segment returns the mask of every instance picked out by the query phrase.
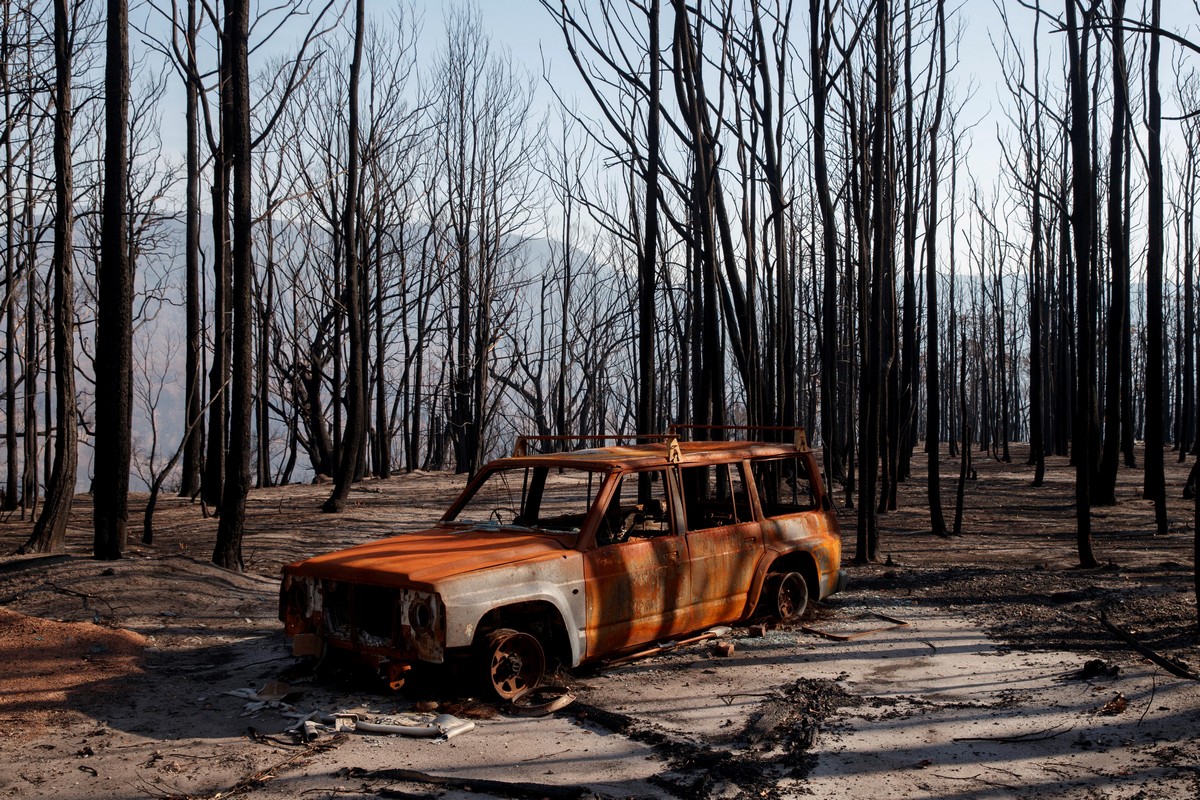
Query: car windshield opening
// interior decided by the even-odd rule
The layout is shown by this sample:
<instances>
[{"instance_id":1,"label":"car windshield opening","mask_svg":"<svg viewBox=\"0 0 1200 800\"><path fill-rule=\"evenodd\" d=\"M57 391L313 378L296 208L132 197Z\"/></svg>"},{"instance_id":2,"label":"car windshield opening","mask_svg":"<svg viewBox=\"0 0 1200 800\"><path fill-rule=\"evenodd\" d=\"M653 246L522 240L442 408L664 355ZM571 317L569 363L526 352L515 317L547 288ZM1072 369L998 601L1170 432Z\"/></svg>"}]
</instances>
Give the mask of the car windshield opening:
<instances>
[{"instance_id":1,"label":"car windshield opening","mask_svg":"<svg viewBox=\"0 0 1200 800\"><path fill-rule=\"evenodd\" d=\"M457 512L447 517L446 522L482 527L522 528L550 533L578 534L606 477L602 472L569 468L537 466L499 468L489 472Z\"/></svg>"}]
</instances>

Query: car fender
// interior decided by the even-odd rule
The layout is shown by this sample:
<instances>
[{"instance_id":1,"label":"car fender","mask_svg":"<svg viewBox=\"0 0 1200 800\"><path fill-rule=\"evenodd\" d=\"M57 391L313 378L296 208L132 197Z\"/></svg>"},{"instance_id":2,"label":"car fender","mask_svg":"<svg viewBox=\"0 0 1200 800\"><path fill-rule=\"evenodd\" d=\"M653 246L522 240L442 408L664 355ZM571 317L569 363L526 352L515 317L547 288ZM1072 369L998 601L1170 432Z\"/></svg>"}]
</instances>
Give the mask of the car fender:
<instances>
[{"instance_id":1,"label":"car fender","mask_svg":"<svg viewBox=\"0 0 1200 800\"><path fill-rule=\"evenodd\" d=\"M583 560L579 552L569 552L492 569L463 574L439 582L438 591L445 604L446 648L464 648L472 645L480 622L488 613L509 606L533 602L546 602L557 610L566 631L572 666L578 665L586 649L584 645L584 630L586 619Z\"/></svg>"},{"instance_id":2,"label":"car fender","mask_svg":"<svg viewBox=\"0 0 1200 800\"><path fill-rule=\"evenodd\" d=\"M813 599L823 599L839 590L842 584L840 564L841 558L841 542L836 517L826 512L810 511L790 517L765 520L763 524L765 547L764 557L759 563L751 596L757 597L767 573L778 559L802 551L814 560L820 589Z\"/></svg>"}]
</instances>

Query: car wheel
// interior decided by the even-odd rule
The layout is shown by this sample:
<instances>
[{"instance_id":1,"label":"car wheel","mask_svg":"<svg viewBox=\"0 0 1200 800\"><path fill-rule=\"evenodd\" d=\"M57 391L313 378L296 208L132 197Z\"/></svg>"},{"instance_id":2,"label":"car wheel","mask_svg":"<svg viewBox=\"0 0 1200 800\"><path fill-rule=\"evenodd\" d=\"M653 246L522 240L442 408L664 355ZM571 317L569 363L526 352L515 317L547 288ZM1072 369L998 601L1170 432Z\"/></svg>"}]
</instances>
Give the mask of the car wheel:
<instances>
[{"instance_id":1,"label":"car wheel","mask_svg":"<svg viewBox=\"0 0 1200 800\"><path fill-rule=\"evenodd\" d=\"M507 628L501 628L488 634L485 641L483 661L485 685L501 700L510 700L539 685L545 673L545 657L542 646L535 637L527 633Z\"/></svg>"},{"instance_id":2,"label":"car wheel","mask_svg":"<svg viewBox=\"0 0 1200 800\"><path fill-rule=\"evenodd\" d=\"M792 621L800 618L806 612L808 600L808 588L806 582L801 574L793 572L773 576L768 586L769 591L767 608L782 621Z\"/></svg>"}]
</instances>

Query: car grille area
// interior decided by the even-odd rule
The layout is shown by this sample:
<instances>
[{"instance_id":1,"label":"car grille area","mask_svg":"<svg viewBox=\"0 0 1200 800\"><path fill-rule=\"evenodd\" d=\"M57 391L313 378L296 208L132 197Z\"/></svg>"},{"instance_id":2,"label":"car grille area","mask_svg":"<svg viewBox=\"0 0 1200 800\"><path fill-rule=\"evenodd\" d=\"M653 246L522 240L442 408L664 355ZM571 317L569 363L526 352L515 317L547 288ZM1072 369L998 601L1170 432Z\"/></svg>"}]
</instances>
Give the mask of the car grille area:
<instances>
[{"instance_id":1,"label":"car grille area","mask_svg":"<svg viewBox=\"0 0 1200 800\"><path fill-rule=\"evenodd\" d=\"M442 663L444 654L444 616L437 594L410 589L287 575L281 588L281 615L287 635L318 634L330 646L388 658Z\"/></svg>"}]
</instances>

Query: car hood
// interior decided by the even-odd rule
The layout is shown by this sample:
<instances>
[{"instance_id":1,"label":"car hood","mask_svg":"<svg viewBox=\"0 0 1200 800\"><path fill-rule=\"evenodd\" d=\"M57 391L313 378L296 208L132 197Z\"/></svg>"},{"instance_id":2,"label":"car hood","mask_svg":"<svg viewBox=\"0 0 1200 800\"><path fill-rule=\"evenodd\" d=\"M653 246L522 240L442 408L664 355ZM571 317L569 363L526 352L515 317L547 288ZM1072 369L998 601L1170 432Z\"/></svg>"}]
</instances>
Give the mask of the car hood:
<instances>
[{"instance_id":1,"label":"car hood","mask_svg":"<svg viewBox=\"0 0 1200 800\"><path fill-rule=\"evenodd\" d=\"M285 574L382 585L402 585L433 590L437 581L459 575L539 558L558 556L572 547L561 539L520 529L504 528L486 524L476 527L437 528L365 543L347 549L313 557L284 567Z\"/></svg>"}]
</instances>

